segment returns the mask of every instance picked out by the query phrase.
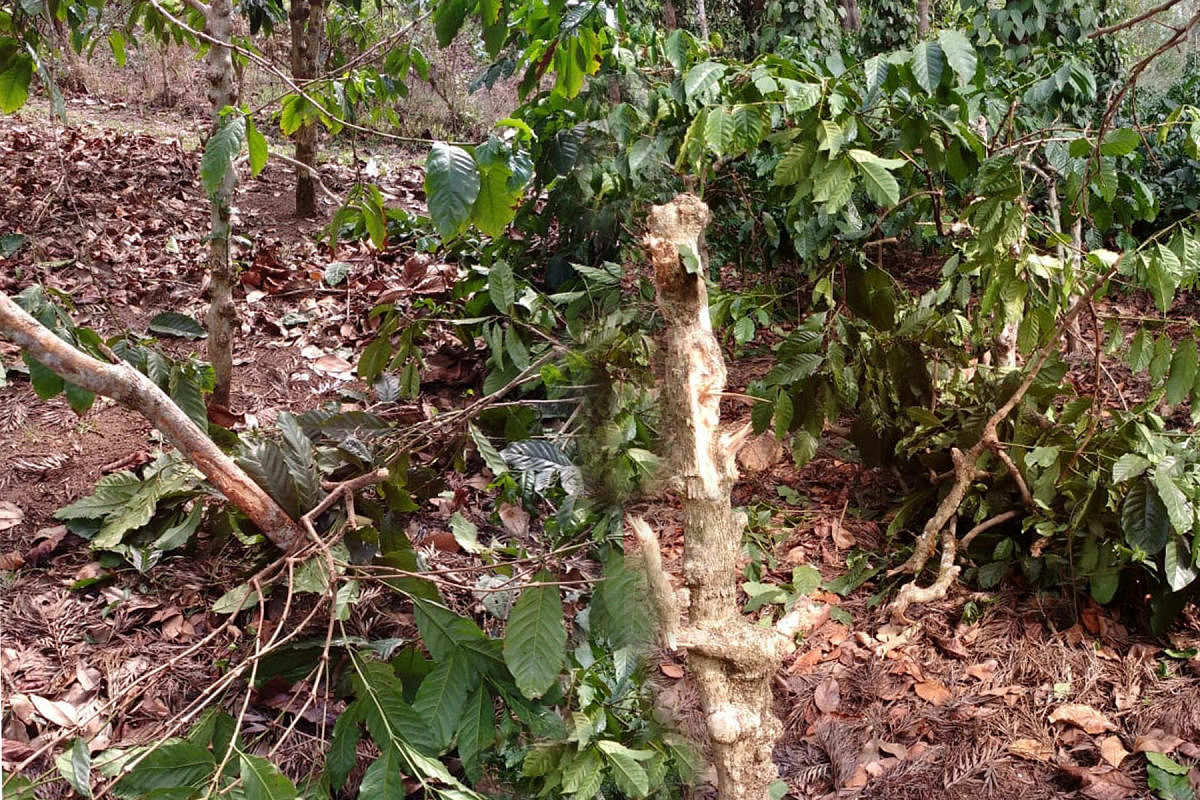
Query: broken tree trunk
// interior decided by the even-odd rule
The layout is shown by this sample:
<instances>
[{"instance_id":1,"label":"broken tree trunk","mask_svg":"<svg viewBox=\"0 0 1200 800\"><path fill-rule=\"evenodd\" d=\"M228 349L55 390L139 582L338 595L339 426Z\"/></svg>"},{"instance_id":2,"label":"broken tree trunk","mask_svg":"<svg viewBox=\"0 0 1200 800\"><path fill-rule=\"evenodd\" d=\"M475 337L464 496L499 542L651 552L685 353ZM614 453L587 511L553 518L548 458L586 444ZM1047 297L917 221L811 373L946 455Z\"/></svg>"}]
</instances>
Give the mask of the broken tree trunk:
<instances>
[{"instance_id":1,"label":"broken tree trunk","mask_svg":"<svg viewBox=\"0 0 1200 800\"><path fill-rule=\"evenodd\" d=\"M727 374L719 344L712 331L705 283L704 230L711 217L707 206L694 195L682 194L666 205L652 207L645 245L653 265L658 304L666 324L663 339L664 376L659 398L664 430L669 432L662 474L680 497L684 518L684 578L689 594L686 625L679 626L680 611L663 573L656 534L638 517L628 520L642 546L651 589L668 646L685 648L698 685L722 800L763 800L778 774L772 759L773 747L784 729L773 711L772 681L785 656L794 649L795 635L813 608L803 601L772 629L750 624L740 613L737 566L746 518L732 508L730 493L736 477L735 454L750 429L721 433L719 405Z\"/></svg>"},{"instance_id":2,"label":"broken tree trunk","mask_svg":"<svg viewBox=\"0 0 1200 800\"><path fill-rule=\"evenodd\" d=\"M232 378L232 343L237 315L233 300L233 290L237 279L229 250L231 227L230 223L232 200L237 178L236 169L230 167L210 199L211 210L210 257L210 304L206 318L208 337L207 353L215 374L215 383L211 403L225 408L229 408ZM206 74L208 93L215 131L222 125L221 112L225 107L237 105L234 89L235 72L230 48L214 44L209 49L206 58ZM190 4L202 10L205 16L205 34L220 42L229 42L232 36L233 10L231 0L211 0L206 4L193 0Z\"/></svg>"},{"instance_id":3,"label":"broken tree trunk","mask_svg":"<svg viewBox=\"0 0 1200 800\"><path fill-rule=\"evenodd\" d=\"M249 517L270 540L285 552L293 551L305 542L304 532L277 504L202 431L171 400L151 379L123 361L110 364L98 360L77 349L41 324L0 291L0 332L49 369L67 381L98 395L109 397L144 416L202 472L209 481Z\"/></svg>"}]
</instances>

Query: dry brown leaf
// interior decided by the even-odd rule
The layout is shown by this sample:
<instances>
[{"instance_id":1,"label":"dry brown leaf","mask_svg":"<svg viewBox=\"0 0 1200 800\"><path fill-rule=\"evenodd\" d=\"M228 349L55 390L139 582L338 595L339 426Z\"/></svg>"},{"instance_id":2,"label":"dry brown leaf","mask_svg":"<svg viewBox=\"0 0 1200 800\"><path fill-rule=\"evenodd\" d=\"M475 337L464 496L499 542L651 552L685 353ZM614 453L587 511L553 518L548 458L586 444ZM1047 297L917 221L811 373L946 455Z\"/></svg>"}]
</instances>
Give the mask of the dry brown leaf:
<instances>
[{"instance_id":1,"label":"dry brown leaf","mask_svg":"<svg viewBox=\"0 0 1200 800\"><path fill-rule=\"evenodd\" d=\"M1044 762L1048 762L1054 755L1052 744L1037 739L1027 738L1021 738L1013 741L1009 744L1008 749L1012 754L1024 759Z\"/></svg>"},{"instance_id":2,"label":"dry brown leaf","mask_svg":"<svg viewBox=\"0 0 1200 800\"><path fill-rule=\"evenodd\" d=\"M1134 746L1134 752L1157 752L1165 754L1170 754L1184 741L1178 737L1157 728L1137 737Z\"/></svg>"},{"instance_id":3,"label":"dry brown leaf","mask_svg":"<svg viewBox=\"0 0 1200 800\"><path fill-rule=\"evenodd\" d=\"M339 356L332 354L325 354L315 359L311 364L312 368L321 372L332 374L348 373L352 371L353 367L349 362Z\"/></svg>"},{"instance_id":4,"label":"dry brown leaf","mask_svg":"<svg viewBox=\"0 0 1200 800\"><path fill-rule=\"evenodd\" d=\"M1113 767L1119 767L1124 759L1130 754L1124 747L1119 737L1112 735L1103 738L1100 742L1099 748L1102 758Z\"/></svg>"},{"instance_id":5,"label":"dry brown leaf","mask_svg":"<svg viewBox=\"0 0 1200 800\"><path fill-rule=\"evenodd\" d=\"M953 693L943 684L935 680L929 680L920 682L914 684L913 688L918 697L936 706L943 705L953 699Z\"/></svg>"},{"instance_id":6,"label":"dry brown leaf","mask_svg":"<svg viewBox=\"0 0 1200 800\"><path fill-rule=\"evenodd\" d=\"M1093 800L1122 800L1134 793L1135 786L1131 778L1117 770L1106 767L1083 768L1072 764L1061 764L1060 769L1080 781L1082 794Z\"/></svg>"},{"instance_id":7,"label":"dry brown leaf","mask_svg":"<svg viewBox=\"0 0 1200 800\"><path fill-rule=\"evenodd\" d=\"M0 532L14 527L22 522L24 518L24 513L20 508L10 501L0 501Z\"/></svg>"},{"instance_id":8,"label":"dry brown leaf","mask_svg":"<svg viewBox=\"0 0 1200 800\"><path fill-rule=\"evenodd\" d=\"M778 441L773 433L766 432L749 440L737 453L737 461L740 467L747 473L751 474L763 471L773 466L782 459L784 452L782 444Z\"/></svg>"},{"instance_id":9,"label":"dry brown leaf","mask_svg":"<svg viewBox=\"0 0 1200 800\"><path fill-rule=\"evenodd\" d=\"M856 544L856 540L852 532L841 524L840 520L833 520L831 527L831 533L833 541L836 547L840 549L847 549L852 547Z\"/></svg>"},{"instance_id":10,"label":"dry brown leaf","mask_svg":"<svg viewBox=\"0 0 1200 800\"><path fill-rule=\"evenodd\" d=\"M38 695L30 695L29 699L39 714L52 723L65 728L78 726L78 716L77 711L71 704L60 701L53 701Z\"/></svg>"},{"instance_id":11,"label":"dry brown leaf","mask_svg":"<svg viewBox=\"0 0 1200 800\"><path fill-rule=\"evenodd\" d=\"M22 567L26 563L22 554L16 551L11 551L0 555L0 570L9 571L16 570Z\"/></svg>"},{"instance_id":12,"label":"dry brown leaf","mask_svg":"<svg viewBox=\"0 0 1200 800\"><path fill-rule=\"evenodd\" d=\"M840 688L836 678L829 676L819 683L814 691L814 701L818 709L825 713L831 713L837 710L840 704Z\"/></svg>"},{"instance_id":13,"label":"dry brown leaf","mask_svg":"<svg viewBox=\"0 0 1200 800\"><path fill-rule=\"evenodd\" d=\"M1051 723L1064 722L1075 726L1090 734L1097 734L1109 731L1115 730L1115 726L1100 712L1091 706L1085 704L1069 703L1058 707L1048 716Z\"/></svg>"},{"instance_id":14,"label":"dry brown leaf","mask_svg":"<svg viewBox=\"0 0 1200 800\"><path fill-rule=\"evenodd\" d=\"M65 524L51 527L39 529L35 535L36 544L25 553L25 560L27 564L36 565L53 553L62 542L68 532Z\"/></svg>"},{"instance_id":15,"label":"dry brown leaf","mask_svg":"<svg viewBox=\"0 0 1200 800\"><path fill-rule=\"evenodd\" d=\"M3 754L3 759L6 763L15 764L20 762L26 759L34 753L36 750L27 743L7 738L3 738L0 742L0 750Z\"/></svg>"},{"instance_id":16,"label":"dry brown leaf","mask_svg":"<svg viewBox=\"0 0 1200 800\"><path fill-rule=\"evenodd\" d=\"M660 665L660 671L668 677L675 679L679 679L683 677L684 671L681 666L672 662L665 662Z\"/></svg>"},{"instance_id":17,"label":"dry brown leaf","mask_svg":"<svg viewBox=\"0 0 1200 800\"><path fill-rule=\"evenodd\" d=\"M998 668L998 661L995 659L988 659L986 661L968 666L966 669L967 674L981 681L986 681L993 677Z\"/></svg>"},{"instance_id":18,"label":"dry brown leaf","mask_svg":"<svg viewBox=\"0 0 1200 800\"><path fill-rule=\"evenodd\" d=\"M22 693L14 693L8 698L9 706L14 717L24 724L29 724L33 722L35 710L28 696Z\"/></svg>"},{"instance_id":19,"label":"dry brown leaf","mask_svg":"<svg viewBox=\"0 0 1200 800\"><path fill-rule=\"evenodd\" d=\"M505 529L514 536L521 537L528 533L530 515L519 506L507 503L501 503L498 510L498 515Z\"/></svg>"},{"instance_id":20,"label":"dry brown leaf","mask_svg":"<svg viewBox=\"0 0 1200 800\"><path fill-rule=\"evenodd\" d=\"M844 783L842 788L847 789L863 788L868 782L870 777L865 768L860 764L853 775Z\"/></svg>"}]
</instances>

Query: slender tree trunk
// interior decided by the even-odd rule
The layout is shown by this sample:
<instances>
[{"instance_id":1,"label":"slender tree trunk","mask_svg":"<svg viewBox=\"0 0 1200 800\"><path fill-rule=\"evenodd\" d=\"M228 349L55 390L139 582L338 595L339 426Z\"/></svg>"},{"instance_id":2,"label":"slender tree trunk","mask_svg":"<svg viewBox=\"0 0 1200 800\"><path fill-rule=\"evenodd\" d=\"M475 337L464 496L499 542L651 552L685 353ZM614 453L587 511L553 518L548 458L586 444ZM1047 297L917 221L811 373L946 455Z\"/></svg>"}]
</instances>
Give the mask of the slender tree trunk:
<instances>
[{"instance_id":1,"label":"slender tree trunk","mask_svg":"<svg viewBox=\"0 0 1200 800\"><path fill-rule=\"evenodd\" d=\"M917 32L919 37L923 38L929 31L930 27L930 0L918 0L917 6L918 20Z\"/></svg>"},{"instance_id":2,"label":"slender tree trunk","mask_svg":"<svg viewBox=\"0 0 1200 800\"><path fill-rule=\"evenodd\" d=\"M663 4L664 26L667 31L673 31L678 28L677 15L673 0L664 0Z\"/></svg>"},{"instance_id":3,"label":"slender tree trunk","mask_svg":"<svg viewBox=\"0 0 1200 800\"><path fill-rule=\"evenodd\" d=\"M317 76L320 62L320 52L323 39L324 19L323 0L293 0L289 14L291 42L291 63L292 75L296 82L301 85ZM316 214L316 187L315 172L318 143L318 129L315 123L302 125L295 135L295 158L297 162L295 192L296 212L298 216L311 217Z\"/></svg>"},{"instance_id":4,"label":"slender tree trunk","mask_svg":"<svg viewBox=\"0 0 1200 800\"><path fill-rule=\"evenodd\" d=\"M204 474L206 478L257 525L265 536L284 551L290 551L306 542L301 528L185 414L153 381L123 361L106 365L72 346L35 320L6 295L0 291L0 332L49 369L69 382L98 395L110 397L144 416Z\"/></svg>"},{"instance_id":5,"label":"slender tree trunk","mask_svg":"<svg viewBox=\"0 0 1200 800\"><path fill-rule=\"evenodd\" d=\"M842 25L843 23L843 29L849 32L855 32L861 30L861 17L857 0L842 0L843 14Z\"/></svg>"},{"instance_id":6,"label":"slender tree trunk","mask_svg":"<svg viewBox=\"0 0 1200 800\"><path fill-rule=\"evenodd\" d=\"M695 11L699 35L702 40L709 40L709 31L706 4L705 0L696 0Z\"/></svg>"},{"instance_id":7,"label":"slender tree trunk","mask_svg":"<svg viewBox=\"0 0 1200 800\"><path fill-rule=\"evenodd\" d=\"M654 269L657 301L666 325L663 336L664 374L660 399L664 430L670 432L663 471L680 498L684 517L684 580L689 591L687 624L680 628L680 610L662 569L656 536L642 519L629 519L645 558L651 594L657 607L668 646L685 648L698 685L719 782L721 800L764 800L778 773L771 754L784 728L773 712L772 682L784 657L793 650L797 631L813 623L818 607L802 600L774 628L751 625L738 606L738 559L747 518L732 508L730 492L736 477L735 454L750 429L733 434L720 432L720 398L725 386L726 371L719 343L712 332L705 282L704 230L711 217L707 206L696 196L684 193L668 204L651 208L646 246ZM681 249L699 255L703 268L690 273L680 257Z\"/></svg>"},{"instance_id":8,"label":"slender tree trunk","mask_svg":"<svg viewBox=\"0 0 1200 800\"><path fill-rule=\"evenodd\" d=\"M216 382L211 401L214 405L229 408L232 377L232 351L234 328L237 317L232 295L236 277L229 250L231 205L237 178L236 170L231 167L226 173L220 185L211 198L210 279L210 305L206 319L208 335L208 355L215 372ZM206 67L208 94L213 115L214 132L221 123L220 110L237 102L234 88L235 72L230 48L213 45L208 51ZM216 40L226 42L232 38L232 0L210 0L207 6L205 31Z\"/></svg>"}]
</instances>

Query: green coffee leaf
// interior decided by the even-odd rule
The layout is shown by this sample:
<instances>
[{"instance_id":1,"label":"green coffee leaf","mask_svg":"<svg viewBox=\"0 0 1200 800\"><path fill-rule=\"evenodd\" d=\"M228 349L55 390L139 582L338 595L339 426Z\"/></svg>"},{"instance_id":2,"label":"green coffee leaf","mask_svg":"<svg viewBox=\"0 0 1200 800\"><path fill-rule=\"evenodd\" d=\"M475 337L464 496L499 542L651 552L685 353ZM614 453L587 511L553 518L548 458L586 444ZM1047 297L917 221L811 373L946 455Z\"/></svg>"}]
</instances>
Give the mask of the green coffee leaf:
<instances>
[{"instance_id":1,"label":"green coffee leaf","mask_svg":"<svg viewBox=\"0 0 1200 800\"><path fill-rule=\"evenodd\" d=\"M91 787L91 761L90 752L86 741L82 738L76 738L65 752L56 758L55 763L59 773L77 793L86 798L90 798L92 794Z\"/></svg>"},{"instance_id":2,"label":"green coffee leaf","mask_svg":"<svg viewBox=\"0 0 1200 800\"><path fill-rule=\"evenodd\" d=\"M208 335L204 326L192 316L176 312L169 311L159 313L152 318L148 325L148 331L157 335L190 339L203 339Z\"/></svg>"},{"instance_id":3,"label":"green coffee leaf","mask_svg":"<svg viewBox=\"0 0 1200 800\"><path fill-rule=\"evenodd\" d=\"M946 61L954 71L961 86L971 82L975 75L978 63L976 52L966 35L959 31L947 29L939 32L938 41L945 56Z\"/></svg>"},{"instance_id":4,"label":"green coffee leaf","mask_svg":"<svg viewBox=\"0 0 1200 800\"><path fill-rule=\"evenodd\" d=\"M910 63L914 78L919 86L929 94L933 94L941 82L945 61L943 50L937 42L923 41L914 48Z\"/></svg>"},{"instance_id":5,"label":"green coffee leaf","mask_svg":"<svg viewBox=\"0 0 1200 800\"><path fill-rule=\"evenodd\" d=\"M425 187L429 214L443 239L451 239L462 230L469 217L480 189L480 175L472 155L462 148L439 141L433 145L426 162Z\"/></svg>"},{"instance_id":6,"label":"green coffee leaf","mask_svg":"<svg viewBox=\"0 0 1200 800\"><path fill-rule=\"evenodd\" d=\"M277 766L264 758L243 753L240 757L240 775L247 800L295 800L298 794L297 789L290 779L281 773Z\"/></svg>"},{"instance_id":7,"label":"green coffee leaf","mask_svg":"<svg viewBox=\"0 0 1200 800\"><path fill-rule=\"evenodd\" d=\"M209 195L215 194L231 169L245 139L246 127L245 117L239 115L231 115L208 139L201 159L200 172L203 189Z\"/></svg>"},{"instance_id":8,"label":"green coffee leaf","mask_svg":"<svg viewBox=\"0 0 1200 800\"><path fill-rule=\"evenodd\" d=\"M565 662L565 648L567 636L559 591L556 586L529 586L522 591L510 615L504 639L503 656L519 689L528 698L537 698L544 694L556 680ZM540 582L554 579L550 573L543 571L534 578Z\"/></svg>"},{"instance_id":9,"label":"green coffee leaf","mask_svg":"<svg viewBox=\"0 0 1200 800\"><path fill-rule=\"evenodd\" d=\"M1131 546L1151 555L1158 553L1165 547L1170 530L1170 523L1165 505L1148 481L1143 479L1138 481L1131 486L1122 505L1121 518L1122 529L1126 542Z\"/></svg>"}]
</instances>

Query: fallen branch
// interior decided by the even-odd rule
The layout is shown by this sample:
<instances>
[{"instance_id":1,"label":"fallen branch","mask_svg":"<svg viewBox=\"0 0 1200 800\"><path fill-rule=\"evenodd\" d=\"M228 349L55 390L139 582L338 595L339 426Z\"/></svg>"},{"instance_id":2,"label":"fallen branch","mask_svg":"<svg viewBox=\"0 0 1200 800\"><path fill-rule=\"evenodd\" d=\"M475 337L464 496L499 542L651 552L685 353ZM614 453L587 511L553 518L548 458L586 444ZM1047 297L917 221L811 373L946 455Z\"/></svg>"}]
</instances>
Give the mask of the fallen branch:
<instances>
[{"instance_id":1,"label":"fallen branch","mask_svg":"<svg viewBox=\"0 0 1200 800\"><path fill-rule=\"evenodd\" d=\"M6 295L0 292L0 332L49 369L69 382L98 395L109 397L144 416L203 473L207 480L248 516L267 538L283 551L290 552L305 542L304 532L268 494L239 467L149 378L124 361L107 364L80 351L39 323Z\"/></svg>"}]
</instances>

